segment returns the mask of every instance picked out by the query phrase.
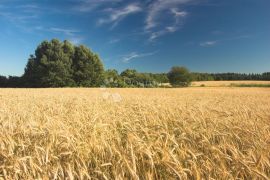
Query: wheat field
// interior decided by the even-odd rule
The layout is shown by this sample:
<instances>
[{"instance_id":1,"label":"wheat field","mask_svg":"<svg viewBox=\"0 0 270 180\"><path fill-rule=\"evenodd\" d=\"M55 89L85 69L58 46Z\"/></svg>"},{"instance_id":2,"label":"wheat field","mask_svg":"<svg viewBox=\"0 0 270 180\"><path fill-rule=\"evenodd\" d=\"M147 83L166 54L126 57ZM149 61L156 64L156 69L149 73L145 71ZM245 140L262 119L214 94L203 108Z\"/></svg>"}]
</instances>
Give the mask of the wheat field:
<instances>
[{"instance_id":1,"label":"wheat field","mask_svg":"<svg viewBox=\"0 0 270 180\"><path fill-rule=\"evenodd\" d=\"M29 89L0 89L0 179L269 179L270 175L270 90L266 88L200 88L169 89Z\"/></svg>"}]
</instances>

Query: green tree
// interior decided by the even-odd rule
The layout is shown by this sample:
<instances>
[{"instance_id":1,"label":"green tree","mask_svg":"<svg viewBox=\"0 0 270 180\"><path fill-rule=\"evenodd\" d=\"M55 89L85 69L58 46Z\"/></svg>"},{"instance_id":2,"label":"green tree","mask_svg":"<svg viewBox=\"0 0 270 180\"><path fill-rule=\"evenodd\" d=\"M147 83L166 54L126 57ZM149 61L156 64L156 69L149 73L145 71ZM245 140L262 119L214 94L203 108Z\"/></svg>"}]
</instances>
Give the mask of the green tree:
<instances>
[{"instance_id":1,"label":"green tree","mask_svg":"<svg viewBox=\"0 0 270 180\"><path fill-rule=\"evenodd\" d=\"M135 87L137 83L135 79L138 73L135 69L127 69L123 71L120 75L123 79L124 82L126 86L133 87Z\"/></svg>"},{"instance_id":2,"label":"green tree","mask_svg":"<svg viewBox=\"0 0 270 180\"><path fill-rule=\"evenodd\" d=\"M50 42L46 41L42 42L37 48L35 52L35 55L31 55L26 66L25 71L23 78L27 86L36 87L57 87L74 86L75 84L73 77L71 66L72 64L72 46L69 42L65 41L62 44L58 39L54 39ZM69 46L71 49L66 48Z\"/></svg>"},{"instance_id":3,"label":"green tree","mask_svg":"<svg viewBox=\"0 0 270 180\"><path fill-rule=\"evenodd\" d=\"M89 87L96 87L102 84L102 83L104 79L104 68L102 63L100 59L97 55L90 51L90 49L82 45L78 47L75 47L74 61L73 62L74 79L78 86Z\"/></svg>"},{"instance_id":4,"label":"green tree","mask_svg":"<svg viewBox=\"0 0 270 180\"><path fill-rule=\"evenodd\" d=\"M149 73L137 73L136 77L135 78L136 82L138 82L137 85L139 87L156 87L158 83L157 83L153 77L151 77Z\"/></svg>"},{"instance_id":5,"label":"green tree","mask_svg":"<svg viewBox=\"0 0 270 180\"><path fill-rule=\"evenodd\" d=\"M123 77L131 78L135 78L138 72L134 69L127 69L123 71L120 75Z\"/></svg>"},{"instance_id":6,"label":"green tree","mask_svg":"<svg viewBox=\"0 0 270 180\"><path fill-rule=\"evenodd\" d=\"M122 77L126 85L130 87L156 87L157 85L157 81L148 73L140 73L133 69L127 69L121 73L121 77Z\"/></svg>"},{"instance_id":7,"label":"green tree","mask_svg":"<svg viewBox=\"0 0 270 180\"><path fill-rule=\"evenodd\" d=\"M0 74L0 87L7 87L8 83L7 85L8 81L8 80L6 76L1 76Z\"/></svg>"},{"instance_id":8,"label":"green tree","mask_svg":"<svg viewBox=\"0 0 270 180\"><path fill-rule=\"evenodd\" d=\"M154 79L155 79L156 82L161 83L169 83L168 76L167 78L167 73L157 73L153 74L155 73L150 73L150 76Z\"/></svg>"},{"instance_id":9,"label":"green tree","mask_svg":"<svg viewBox=\"0 0 270 180\"><path fill-rule=\"evenodd\" d=\"M184 67L175 66L174 68L173 66L168 74L168 77L169 81L172 86L176 86L185 87L190 85L191 81L191 75L188 69Z\"/></svg>"},{"instance_id":10,"label":"green tree","mask_svg":"<svg viewBox=\"0 0 270 180\"><path fill-rule=\"evenodd\" d=\"M103 66L98 56L90 51L89 49L84 46L76 47L67 41L61 42L54 38L51 42L44 41L36 48L35 55L31 55L26 66L24 75L22 79L26 87L60 87L83 86L97 86L102 81L103 73Z\"/></svg>"},{"instance_id":11,"label":"green tree","mask_svg":"<svg viewBox=\"0 0 270 180\"><path fill-rule=\"evenodd\" d=\"M113 69L109 69L105 71L105 78L104 83L106 87L124 87L124 83L122 77L119 75L117 70Z\"/></svg>"}]
</instances>

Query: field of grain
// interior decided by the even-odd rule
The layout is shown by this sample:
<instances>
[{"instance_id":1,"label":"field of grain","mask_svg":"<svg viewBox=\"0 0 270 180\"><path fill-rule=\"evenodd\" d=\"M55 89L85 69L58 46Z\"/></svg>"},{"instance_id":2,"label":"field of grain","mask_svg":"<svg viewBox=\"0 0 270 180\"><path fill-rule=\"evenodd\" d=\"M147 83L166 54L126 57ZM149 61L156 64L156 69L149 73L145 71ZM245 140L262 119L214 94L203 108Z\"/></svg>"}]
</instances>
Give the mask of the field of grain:
<instances>
[{"instance_id":1,"label":"field of grain","mask_svg":"<svg viewBox=\"0 0 270 180\"><path fill-rule=\"evenodd\" d=\"M169 89L51 89L0 89L0 179L120 179L245 179L269 179L270 175L270 90L266 88L197 88Z\"/></svg>"},{"instance_id":2,"label":"field of grain","mask_svg":"<svg viewBox=\"0 0 270 180\"><path fill-rule=\"evenodd\" d=\"M230 86L234 84L235 85L269 85L270 87L270 81L195 81L194 83L193 81L191 85L194 87L202 86L211 87L225 87Z\"/></svg>"}]
</instances>

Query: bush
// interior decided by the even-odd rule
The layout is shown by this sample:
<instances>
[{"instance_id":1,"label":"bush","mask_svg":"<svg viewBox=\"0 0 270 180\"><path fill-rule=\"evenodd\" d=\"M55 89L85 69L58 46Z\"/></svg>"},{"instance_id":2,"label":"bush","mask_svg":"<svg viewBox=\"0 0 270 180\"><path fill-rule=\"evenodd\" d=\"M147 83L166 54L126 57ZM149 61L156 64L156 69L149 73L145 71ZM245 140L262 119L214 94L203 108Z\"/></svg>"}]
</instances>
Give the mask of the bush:
<instances>
[{"instance_id":1,"label":"bush","mask_svg":"<svg viewBox=\"0 0 270 180\"><path fill-rule=\"evenodd\" d=\"M180 67L176 66L174 68L173 66L168 74L168 78L171 85L175 87L186 87L190 85L191 83L191 75L188 69L184 67Z\"/></svg>"}]
</instances>

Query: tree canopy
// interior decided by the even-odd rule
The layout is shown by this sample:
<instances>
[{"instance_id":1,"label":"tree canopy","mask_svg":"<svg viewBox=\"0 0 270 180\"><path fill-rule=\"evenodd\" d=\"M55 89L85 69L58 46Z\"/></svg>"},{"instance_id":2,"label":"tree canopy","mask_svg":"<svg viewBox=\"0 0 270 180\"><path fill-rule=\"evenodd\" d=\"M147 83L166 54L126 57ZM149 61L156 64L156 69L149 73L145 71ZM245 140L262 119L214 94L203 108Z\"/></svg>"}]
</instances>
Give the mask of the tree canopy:
<instances>
[{"instance_id":1,"label":"tree canopy","mask_svg":"<svg viewBox=\"0 0 270 180\"><path fill-rule=\"evenodd\" d=\"M89 87L98 86L102 83L103 79L104 71L103 65L99 57L95 54L88 48L82 45L78 46L73 45L67 41L61 42L56 39L54 39L49 42L44 40L37 48L35 52L35 55L31 55L26 66L24 74L22 78L26 85L30 87L69 87L76 86Z\"/></svg>"},{"instance_id":2,"label":"tree canopy","mask_svg":"<svg viewBox=\"0 0 270 180\"><path fill-rule=\"evenodd\" d=\"M168 77L169 81L172 86L180 86L184 87L189 85L191 81L192 80L191 75L188 69L184 67L174 66L174 68L173 66L168 74Z\"/></svg>"}]
</instances>

